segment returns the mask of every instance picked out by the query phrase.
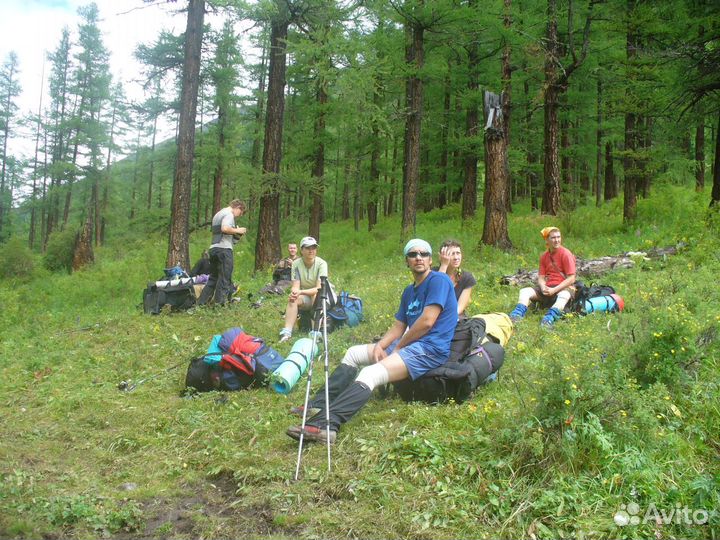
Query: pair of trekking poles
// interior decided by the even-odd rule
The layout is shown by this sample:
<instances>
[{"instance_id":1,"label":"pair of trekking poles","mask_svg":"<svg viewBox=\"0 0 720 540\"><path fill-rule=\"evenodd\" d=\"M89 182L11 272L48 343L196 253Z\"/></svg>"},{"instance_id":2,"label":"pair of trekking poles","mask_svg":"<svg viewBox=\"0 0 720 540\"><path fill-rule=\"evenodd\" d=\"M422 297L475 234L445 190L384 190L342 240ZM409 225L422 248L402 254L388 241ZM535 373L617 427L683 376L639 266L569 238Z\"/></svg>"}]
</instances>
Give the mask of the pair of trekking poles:
<instances>
[{"instance_id":1,"label":"pair of trekking poles","mask_svg":"<svg viewBox=\"0 0 720 540\"><path fill-rule=\"evenodd\" d=\"M327 333L327 320L328 304L330 300L330 287L327 277L321 276L321 287L314 306L314 311L311 328L312 343L305 395L302 413L302 419L298 450L295 474L296 482L299 476L304 438L313 372L313 366L318 337L322 336L324 352L323 358L325 382L324 388L325 406L327 461L328 473L331 469L330 427L329 378L329 359Z\"/></svg>"}]
</instances>

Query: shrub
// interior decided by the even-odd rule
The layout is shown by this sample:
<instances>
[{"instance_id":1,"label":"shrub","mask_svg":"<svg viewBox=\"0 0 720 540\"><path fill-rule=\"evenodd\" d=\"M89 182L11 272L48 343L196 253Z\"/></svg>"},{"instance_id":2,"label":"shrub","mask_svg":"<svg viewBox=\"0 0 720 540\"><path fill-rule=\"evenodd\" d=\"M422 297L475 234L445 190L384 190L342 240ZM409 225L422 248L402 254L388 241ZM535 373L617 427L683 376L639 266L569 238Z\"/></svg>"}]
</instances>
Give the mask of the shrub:
<instances>
[{"instance_id":1,"label":"shrub","mask_svg":"<svg viewBox=\"0 0 720 540\"><path fill-rule=\"evenodd\" d=\"M71 271L76 232L70 229L62 231L57 231L51 234L49 238L46 252L44 258L44 267L51 271L59 271L64 270L70 273Z\"/></svg>"},{"instance_id":2,"label":"shrub","mask_svg":"<svg viewBox=\"0 0 720 540\"><path fill-rule=\"evenodd\" d=\"M0 247L0 277L7 278L15 277L20 278L30 277L34 271L35 261L32 252L21 238L17 237L12 237L9 241Z\"/></svg>"}]
</instances>

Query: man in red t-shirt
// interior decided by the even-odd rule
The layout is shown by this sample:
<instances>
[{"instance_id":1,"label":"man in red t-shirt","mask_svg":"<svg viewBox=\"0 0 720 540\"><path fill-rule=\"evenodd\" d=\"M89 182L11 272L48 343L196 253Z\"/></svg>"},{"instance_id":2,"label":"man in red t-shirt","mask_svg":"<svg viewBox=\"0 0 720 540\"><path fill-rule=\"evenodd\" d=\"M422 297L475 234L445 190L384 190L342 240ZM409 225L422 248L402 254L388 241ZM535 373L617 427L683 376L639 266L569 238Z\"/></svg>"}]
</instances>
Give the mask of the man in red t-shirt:
<instances>
[{"instance_id":1,"label":"man in red t-shirt","mask_svg":"<svg viewBox=\"0 0 720 540\"><path fill-rule=\"evenodd\" d=\"M549 308L540 324L544 326L552 326L556 320L562 317L563 310L574 294L574 286L576 275L575 257L570 251L561 245L561 231L556 227L545 227L541 232L548 249L541 255L537 286L524 288L520 290L518 303L510 314L511 320L516 321L524 317L531 302L538 302L542 308Z\"/></svg>"}]
</instances>

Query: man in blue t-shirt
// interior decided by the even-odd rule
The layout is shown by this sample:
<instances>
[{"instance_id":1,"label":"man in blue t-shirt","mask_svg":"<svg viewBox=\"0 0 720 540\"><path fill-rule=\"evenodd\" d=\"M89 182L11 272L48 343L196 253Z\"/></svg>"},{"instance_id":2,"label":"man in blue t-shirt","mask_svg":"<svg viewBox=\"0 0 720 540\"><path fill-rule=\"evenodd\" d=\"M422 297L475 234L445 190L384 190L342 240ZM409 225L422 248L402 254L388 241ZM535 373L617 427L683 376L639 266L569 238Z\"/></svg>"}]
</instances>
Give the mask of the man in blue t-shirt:
<instances>
[{"instance_id":1,"label":"man in blue t-shirt","mask_svg":"<svg viewBox=\"0 0 720 540\"><path fill-rule=\"evenodd\" d=\"M414 380L431 370L442 365L447 361L450 351L450 345L458 319L457 304L452 281L447 274L431 270L432 262L432 248L425 240L413 239L408 242L404 249L405 260L413 275L414 283L405 287L393 325L376 344L358 345L348 349L340 365L333 372L328 381L329 411L329 431L325 409L325 388L321 389L308 404L308 415L313 414L303 430L301 426L292 426L286 431L291 438L300 439L301 433L306 441L334 442L340 426L351 418L368 400L375 387L410 378ZM296 407L290 410L295 414L303 415L303 407Z\"/></svg>"}]
</instances>

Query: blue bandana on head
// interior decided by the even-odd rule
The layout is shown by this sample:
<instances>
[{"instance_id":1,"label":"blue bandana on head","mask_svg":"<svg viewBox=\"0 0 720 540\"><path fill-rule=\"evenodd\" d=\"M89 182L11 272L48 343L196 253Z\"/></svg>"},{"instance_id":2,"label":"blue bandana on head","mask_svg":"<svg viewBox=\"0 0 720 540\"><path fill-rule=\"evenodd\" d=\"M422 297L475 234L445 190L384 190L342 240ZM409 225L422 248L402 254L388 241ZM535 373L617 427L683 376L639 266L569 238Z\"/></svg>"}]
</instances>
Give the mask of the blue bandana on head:
<instances>
[{"instance_id":1,"label":"blue bandana on head","mask_svg":"<svg viewBox=\"0 0 720 540\"><path fill-rule=\"evenodd\" d=\"M412 239L408 241L404 248L404 256L406 256L412 248L417 248L425 252L432 254L432 250L429 243L421 239Z\"/></svg>"}]
</instances>

